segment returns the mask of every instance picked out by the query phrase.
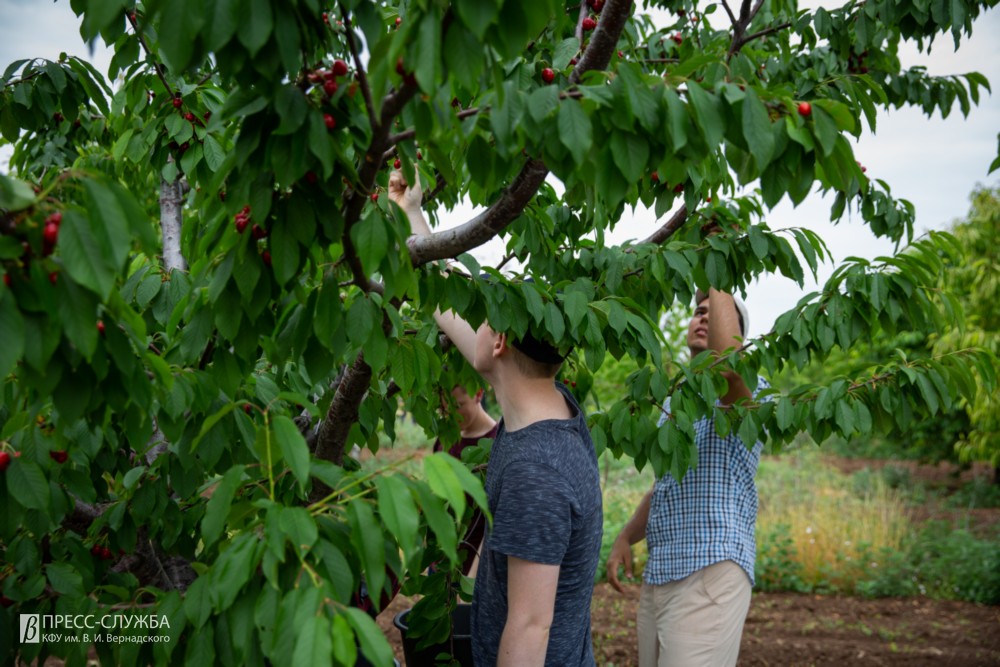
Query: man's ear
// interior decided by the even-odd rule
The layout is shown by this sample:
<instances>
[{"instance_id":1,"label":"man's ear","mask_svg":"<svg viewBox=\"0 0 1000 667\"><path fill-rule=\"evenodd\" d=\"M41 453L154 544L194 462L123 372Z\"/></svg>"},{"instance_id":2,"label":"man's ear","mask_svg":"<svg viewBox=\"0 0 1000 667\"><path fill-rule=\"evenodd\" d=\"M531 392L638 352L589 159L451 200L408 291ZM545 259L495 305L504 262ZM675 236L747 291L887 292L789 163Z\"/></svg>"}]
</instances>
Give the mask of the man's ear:
<instances>
[{"instance_id":1,"label":"man's ear","mask_svg":"<svg viewBox=\"0 0 1000 667\"><path fill-rule=\"evenodd\" d=\"M497 335L493 348L493 356L496 358L506 353L509 349L509 343L507 334L503 333Z\"/></svg>"}]
</instances>

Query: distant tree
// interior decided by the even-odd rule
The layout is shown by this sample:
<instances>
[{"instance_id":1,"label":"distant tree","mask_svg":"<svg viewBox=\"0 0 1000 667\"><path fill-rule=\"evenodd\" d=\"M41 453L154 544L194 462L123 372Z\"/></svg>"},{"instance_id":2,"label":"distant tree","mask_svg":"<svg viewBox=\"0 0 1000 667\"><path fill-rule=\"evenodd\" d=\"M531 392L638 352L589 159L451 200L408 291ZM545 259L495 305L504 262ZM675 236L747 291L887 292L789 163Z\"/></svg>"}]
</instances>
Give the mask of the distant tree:
<instances>
[{"instance_id":1,"label":"distant tree","mask_svg":"<svg viewBox=\"0 0 1000 667\"><path fill-rule=\"evenodd\" d=\"M850 138L874 126L879 109L915 104L928 112L968 111L988 82L976 72L945 78L901 67L896 51L905 39L924 49L949 34L957 45L991 2L875 0L801 11L795 2L651 3L655 17L626 0L345 1L325 8L316 0L72 1L85 40L102 39L115 50L107 77L79 58L17 60L1 77L0 133L13 147L12 174L0 176L0 488L3 628L15 628L14 615L153 611L170 627L132 629L138 641L96 645L106 664L354 664L358 646L374 664L390 664L389 645L355 598L363 583L377 608L401 579L404 592L425 594L417 618L430 639L445 636L460 523L484 495L470 468L442 454L425 458L422 476L404 475L391 463L364 473L344 454L356 445L377 449L381 431L391 439L399 406L432 434L454 427L439 415L442 393L468 373L441 347L431 313L438 307L519 335L530 328L573 352L568 371L593 375L609 356L636 363L625 390L591 420L595 443L663 474L683 475L695 457L691 425L706 412L751 442L764 430L779 444L799 433L856 435L897 424L963 392L973 402L972 368L980 368L983 391L994 391L985 351L877 360L875 367L823 386L797 385L768 403L714 408L730 367L749 379L850 348L880 331L940 332L959 316L938 296L938 274L958 250L949 236L937 233L882 261L849 261L744 351L665 365L658 317L675 302L689 304L695 287L743 291L761 273L779 272L798 281L828 255L822 239L805 229L771 230L765 212L786 196L797 204L814 190L836 193L832 217L854 209L877 236L900 242L912 238L913 210L856 163ZM458 228L417 239L383 191L395 164L411 179L419 172L433 221L464 198L486 210ZM4 661L86 660L89 646L81 643L2 644ZM611 246L605 234L641 202L665 219L644 241ZM477 263L467 252L498 235L523 269L513 276ZM660 404L672 394L673 418L658 428Z\"/></svg>"},{"instance_id":2,"label":"distant tree","mask_svg":"<svg viewBox=\"0 0 1000 667\"><path fill-rule=\"evenodd\" d=\"M1000 188L981 187L971 194L972 206L966 218L956 222L950 230L964 254L956 261L949 261L942 275L942 284L960 303L966 315L965 327L950 327L934 337L933 350L934 355L953 354L972 347L985 348L1000 357L1000 218ZM974 395L970 386L961 404L969 422L969 428L956 444L958 454L963 461L989 461L995 468L995 482L1000 485L1000 398L995 387L996 366L984 366L973 378L979 389ZM971 381L964 378L966 385Z\"/></svg>"}]
</instances>

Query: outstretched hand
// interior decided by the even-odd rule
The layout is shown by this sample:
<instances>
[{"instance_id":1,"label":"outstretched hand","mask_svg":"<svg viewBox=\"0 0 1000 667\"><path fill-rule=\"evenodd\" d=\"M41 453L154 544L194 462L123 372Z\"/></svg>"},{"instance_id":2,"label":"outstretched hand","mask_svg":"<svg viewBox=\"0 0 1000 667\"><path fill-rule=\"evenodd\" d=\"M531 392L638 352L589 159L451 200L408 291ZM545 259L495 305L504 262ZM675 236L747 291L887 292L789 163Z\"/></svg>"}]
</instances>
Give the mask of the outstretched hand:
<instances>
[{"instance_id":1,"label":"outstretched hand","mask_svg":"<svg viewBox=\"0 0 1000 667\"><path fill-rule=\"evenodd\" d=\"M611 551L606 562L607 576L609 582L619 593L624 593L625 589L619 579L619 567L623 567L625 576L630 579L633 579L632 555L631 546L623 535L619 535L613 544Z\"/></svg>"},{"instance_id":2,"label":"outstretched hand","mask_svg":"<svg viewBox=\"0 0 1000 667\"><path fill-rule=\"evenodd\" d=\"M387 190L388 198L395 203L405 212L419 211L422 203L422 192L420 186L419 175L414 171L414 183L411 187L407 182L402 172L395 168L390 175Z\"/></svg>"}]
</instances>

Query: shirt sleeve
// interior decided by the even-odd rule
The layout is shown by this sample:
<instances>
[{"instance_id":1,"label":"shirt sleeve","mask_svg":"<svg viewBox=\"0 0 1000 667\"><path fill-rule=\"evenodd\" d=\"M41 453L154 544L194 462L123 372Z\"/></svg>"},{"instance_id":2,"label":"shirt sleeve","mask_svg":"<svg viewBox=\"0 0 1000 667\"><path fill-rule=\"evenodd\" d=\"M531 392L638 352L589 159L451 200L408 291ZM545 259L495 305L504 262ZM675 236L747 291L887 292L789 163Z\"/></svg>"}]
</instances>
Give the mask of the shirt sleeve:
<instances>
[{"instance_id":1,"label":"shirt sleeve","mask_svg":"<svg viewBox=\"0 0 1000 667\"><path fill-rule=\"evenodd\" d=\"M493 529L489 537L490 548L506 555L541 564L561 564L569 544L573 522L573 503L567 482L551 468L541 464L530 462L516 462L507 466L504 472L495 509Z\"/></svg>"}]
</instances>

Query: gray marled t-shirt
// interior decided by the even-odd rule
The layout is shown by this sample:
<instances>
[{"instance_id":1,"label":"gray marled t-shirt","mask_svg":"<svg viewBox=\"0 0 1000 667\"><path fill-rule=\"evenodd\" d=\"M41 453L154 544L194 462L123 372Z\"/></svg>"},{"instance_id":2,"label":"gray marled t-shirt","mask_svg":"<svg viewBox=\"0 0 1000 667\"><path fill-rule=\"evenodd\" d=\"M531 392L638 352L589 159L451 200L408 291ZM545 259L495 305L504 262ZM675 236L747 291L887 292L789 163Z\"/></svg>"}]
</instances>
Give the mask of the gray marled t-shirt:
<instances>
[{"instance_id":1,"label":"gray marled t-shirt","mask_svg":"<svg viewBox=\"0 0 1000 667\"><path fill-rule=\"evenodd\" d=\"M595 665L591 639L590 608L602 534L602 502L598 464L583 412L566 389L558 385L574 414L569 420L543 420L509 434L501 421L490 458L485 486L494 522L483 549L475 586L472 613L473 656L476 666L490 666L496 663L501 635L507 618L507 557L511 556L532 562L561 565L545 665L564 667Z\"/></svg>"}]
</instances>

